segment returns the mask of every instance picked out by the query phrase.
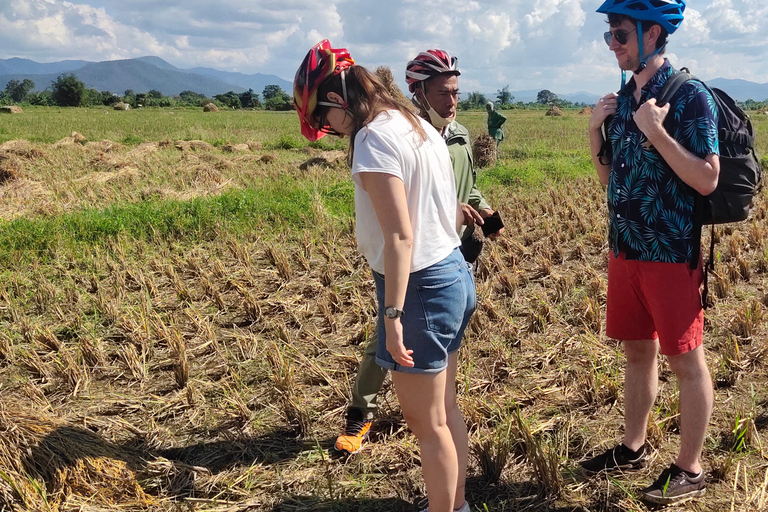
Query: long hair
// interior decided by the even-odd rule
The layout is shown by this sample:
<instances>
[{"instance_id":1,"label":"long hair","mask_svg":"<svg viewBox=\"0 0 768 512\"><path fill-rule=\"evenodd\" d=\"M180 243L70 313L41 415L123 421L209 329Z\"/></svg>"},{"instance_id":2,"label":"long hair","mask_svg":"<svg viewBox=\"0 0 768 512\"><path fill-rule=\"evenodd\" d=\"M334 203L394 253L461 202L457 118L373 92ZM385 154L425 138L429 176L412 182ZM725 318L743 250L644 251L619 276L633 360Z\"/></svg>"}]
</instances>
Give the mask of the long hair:
<instances>
[{"instance_id":1,"label":"long hair","mask_svg":"<svg viewBox=\"0 0 768 512\"><path fill-rule=\"evenodd\" d=\"M394 99L377 77L362 66L355 65L346 70L345 78L347 95L348 113L352 119L353 127L351 134L347 160L351 166L354 152L354 142L356 134L384 110L395 110L401 113L410 123L413 129L423 141L427 141L427 134L416 115ZM318 89L318 98L325 101L329 92L333 92L343 97L341 75L335 75L322 83ZM327 110L334 107L318 106L315 112L316 116L324 114Z\"/></svg>"}]
</instances>

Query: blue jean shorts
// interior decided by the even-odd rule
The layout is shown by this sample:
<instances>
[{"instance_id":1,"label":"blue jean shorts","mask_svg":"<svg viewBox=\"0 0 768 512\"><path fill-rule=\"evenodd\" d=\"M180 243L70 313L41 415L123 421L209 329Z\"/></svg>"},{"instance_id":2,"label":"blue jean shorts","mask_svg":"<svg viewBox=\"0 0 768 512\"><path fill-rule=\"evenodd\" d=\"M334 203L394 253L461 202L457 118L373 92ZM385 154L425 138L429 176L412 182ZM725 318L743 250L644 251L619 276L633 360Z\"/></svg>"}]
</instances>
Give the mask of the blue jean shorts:
<instances>
[{"instance_id":1,"label":"blue jean shorts","mask_svg":"<svg viewBox=\"0 0 768 512\"><path fill-rule=\"evenodd\" d=\"M405 349L413 350L414 367L404 367L395 362L386 349L386 334L384 321L378 321L378 344L375 362L384 369L409 373L439 373L448 366L448 355L460 349L463 333L476 307L476 296L475 283L469 266L457 247L449 256L434 265L410 274L407 287L402 322ZM373 272L376 289L379 319L384 319L385 283L383 275Z\"/></svg>"}]
</instances>

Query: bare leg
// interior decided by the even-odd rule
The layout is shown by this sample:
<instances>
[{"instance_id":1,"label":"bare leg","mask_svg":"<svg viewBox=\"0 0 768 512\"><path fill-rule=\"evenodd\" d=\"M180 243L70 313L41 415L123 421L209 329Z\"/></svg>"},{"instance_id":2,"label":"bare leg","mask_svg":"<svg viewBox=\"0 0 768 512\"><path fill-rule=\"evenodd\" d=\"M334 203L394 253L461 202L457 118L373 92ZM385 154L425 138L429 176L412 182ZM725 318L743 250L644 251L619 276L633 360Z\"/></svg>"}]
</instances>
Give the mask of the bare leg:
<instances>
[{"instance_id":1,"label":"bare leg","mask_svg":"<svg viewBox=\"0 0 768 512\"><path fill-rule=\"evenodd\" d=\"M447 370L434 374L412 374L394 371L392 377L405 420L419 441L423 475L426 485L430 512L452 512L457 483L459 474L457 452L447 421L445 405L445 397Z\"/></svg>"},{"instance_id":2,"label":"bare leg","mask_svg":"<svg viewBox=\"0 0 768 512\"><path fill-rule=\"evenodd\" d=\"M658 391L658 367L657 362L658 344L657 340L641 340L637 341L623 341L627 360L625 372L625 426L624 445L636 452L645 442L649 415Z\"/></svg>"},{"instance_id":3,"label":"bare leg","mask_svg":"<svg viewBox=\"0 0 768 512\"><path fill-rule=\"evenodd\" d=\"M699 459L703 446L705 435L713 405L713 391L711 378L706 363L703 347L699 346L695 349L684 354L668 357L669 365L678 378L681 425L681 443L680 452L675 463L682 469L696 473L702 471Z\"/></svg>"},{"instance_id":4,"label":"bare leg","mask_svg":"<svg viewBox=\"0 0 768 512\"><path fill-rule=\"evenodd\" d=\"M457 455L458 465L458 476L454 504L455 509L461 507L465 502L465 487L468 458L468 436L465 422L457 403L455 382L456 382L458 350L449 356L446 380L445 397L445 406L447 418L447 423L450 430Z\"/></svg>"}]
</instances>

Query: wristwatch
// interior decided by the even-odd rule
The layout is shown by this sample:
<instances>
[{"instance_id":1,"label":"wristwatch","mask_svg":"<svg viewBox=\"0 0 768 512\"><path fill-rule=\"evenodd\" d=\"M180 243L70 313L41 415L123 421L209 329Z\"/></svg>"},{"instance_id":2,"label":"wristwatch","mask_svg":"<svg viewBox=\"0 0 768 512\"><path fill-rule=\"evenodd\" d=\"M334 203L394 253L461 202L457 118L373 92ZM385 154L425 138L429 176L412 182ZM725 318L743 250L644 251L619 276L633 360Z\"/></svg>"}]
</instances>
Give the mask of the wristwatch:
<instances>
[{"instance_id":1,"label":"wristwatch","mask_svg":"<svg viewBox=\"0 0 768 512\"><path fill-rule=\"evenodd\" d=\"M404 314L404 310L398 309L392 306L388 307L386 307L384 313L385 317L392 319L395 319L400 317Z\"/></svg>"}]
</instances>

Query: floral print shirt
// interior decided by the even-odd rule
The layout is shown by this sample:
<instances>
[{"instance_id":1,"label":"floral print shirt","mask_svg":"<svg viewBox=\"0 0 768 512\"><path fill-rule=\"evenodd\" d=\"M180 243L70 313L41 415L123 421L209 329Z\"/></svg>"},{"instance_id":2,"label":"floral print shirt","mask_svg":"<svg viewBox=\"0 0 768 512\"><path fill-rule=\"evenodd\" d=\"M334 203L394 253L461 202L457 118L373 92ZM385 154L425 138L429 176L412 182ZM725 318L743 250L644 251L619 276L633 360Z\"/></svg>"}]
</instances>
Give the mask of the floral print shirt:
<instances>
[{"instance_id":1,"label":"floral print shirt","mask_svg":"<svg viewBox=\"0 0 768 512\"><path fill-rule=\"evenodd\" d=\"M659 262L684 263L692 259L693 245L693 222L694 191L679 178L634 123L633 114L646 101L657 96L665 83L676 72L665 58L664 64L643 88L639 103L634 99L635 83L633 78L619 93L617 111L609 126L608 135L613 151L613 157L607 193L609 218L609 244L614 253L624 252L627 259ZM704 85L691 79L680 88L670 102L671 106L665 125L669 133L686 149L699 158L718 153L718 118L716 104L711 94Z\"/></svg>"}]
</instances>

